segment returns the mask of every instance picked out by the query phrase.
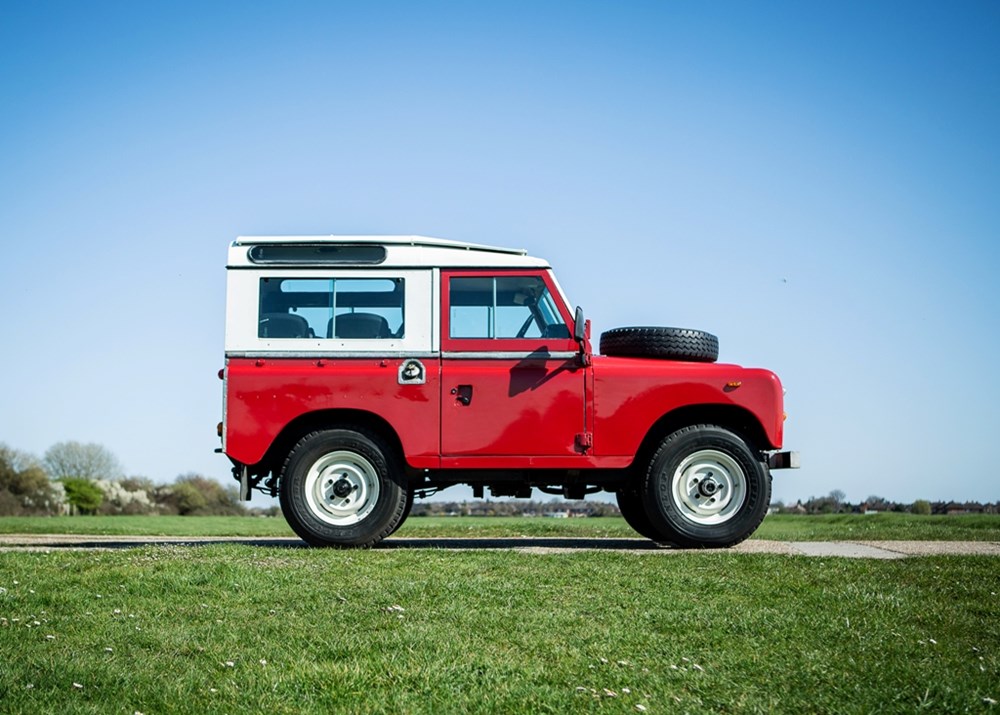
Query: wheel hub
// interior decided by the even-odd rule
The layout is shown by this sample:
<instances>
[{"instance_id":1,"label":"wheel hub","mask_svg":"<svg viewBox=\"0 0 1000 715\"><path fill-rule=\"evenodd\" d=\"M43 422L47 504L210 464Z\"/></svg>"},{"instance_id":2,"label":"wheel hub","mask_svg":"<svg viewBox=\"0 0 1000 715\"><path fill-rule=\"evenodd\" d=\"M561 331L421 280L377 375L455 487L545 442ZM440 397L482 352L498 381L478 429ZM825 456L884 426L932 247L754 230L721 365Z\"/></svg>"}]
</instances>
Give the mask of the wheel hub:
<instances>
[{"instance_id":1,"label":"wheel hub","mask_svg":"<svg viewBox=\"0 0 1000 715\"><path fill-rule=\"evenodd\" d=\"M314 517L334 526L349 526L357 523L369 516L377 504L380 492L378 473L373 464L361 454L347 450L338 450L320 456L309 469L305 481L305 495L307 504Z\"/></svg>"},{"instance_id":2,"label":"wheel hub","mask_svg":"<svg viewBox=\"0 0 1000 715\"><path fill-rule=\"evenodd\" d=\"M701 482L697 484L699 494L703 497L711 497L717 493L723 486L717 482L710 471Z\"/></svg>"},{"instance_id":3,"label":"wheel hub","mask_svg":"<svg viewBox=\"0 0 1000 715\"><path fill-rule=\"evenodd\" d=\"M694 452L681 461L674 473L671 483L671 494L675 507L686 520L701 526L709 526L727 522L737 514L745 501L747 492L747 477L740 463L728 453L713 448Z\"/></svg>"},{"instance_id":4,"label":"wheel hub","mask_svg":"<svg viewBox=\"0 0 1000 715\"><path fill-rule=\"evenodd\" d=\"M359 486L353 485L346 479L346 473L333 485L333 494L339 498L343 498L347 496Z\"/></svg>"}]
</instances>

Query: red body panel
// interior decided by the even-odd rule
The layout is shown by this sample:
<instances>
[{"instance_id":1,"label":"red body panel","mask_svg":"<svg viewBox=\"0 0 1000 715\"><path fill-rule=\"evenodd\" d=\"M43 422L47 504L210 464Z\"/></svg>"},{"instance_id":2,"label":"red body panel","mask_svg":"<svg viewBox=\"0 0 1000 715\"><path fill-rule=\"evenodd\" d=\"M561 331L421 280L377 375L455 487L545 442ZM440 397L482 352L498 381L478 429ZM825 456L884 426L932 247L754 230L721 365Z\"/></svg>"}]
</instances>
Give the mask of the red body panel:
<instances>
[{"instance_id":1,"label":"red body panel","mask_svg":"<svg viewBox=\"0 0 1000 715\"><path fill-rule=\"evenodd\" d=\"M594 453L597 457L634 455L646 433L659 418L675 409L692 405L733 405L747 410L760 422L771 449L781 448L783 438L783 393L779 378L770 371L727 364L683 362L649 359L595 356L593 360L594 384Z\"/></svg>"},{"instance_id":2,"label":"red body panel","mask_svg":"<svg viewBox=\"0 0 1000 715\"><path fill-rule=\"evenodd\" d=\"M436 468L439 463L440 389L439 375L440 365L436 359L425 359L426 383L421 385L399 385L397 375L401 359L278 359L230 358L227 365L226 428L226 454L244 464L258 464L280 431L294 419L311 412L333 409L351 409L369 412L386 420L397 432L408 460L415 467Z\"/></svg>"},{"instance_id":3,"label":"red body panel","mask_svg":"<svg viewBox=\"0 0 1000 715\"><path fill-rule=\"evenodd\" d=\"M379 416L392 426L402 443L407 463L416 468L514 469L523 468L572 469L628 467L649 428L667 412L691 405L729 405L745 409L760 423L772 449L782 447L782 390L778 378L769 371L732 365L596 356L591 367L581 368L575 360L509 360L445 359L425 358L427 381L425 385L398 385L399 359L230 359L227 370L226 454L244 464L258 463L276 437L289 422L311 412L333 409L361 410ZM591 431L594 446L584 452L577 447L576 436ZM451 388L472 386L470 405L462 404Z\"/></svg>"},{"instance_id":4,"label":"red body panel","mask_svg":"<svg viewBox=\"0 0 1000 715\"><path fill-rule=\"evenodd\" d=\"M445 358L441 373L442 399L442 454L446 456L483 456L569 457L578 461L581 453L575 446L576 435L584 431L584 371L575 359L504 359L478 360ZM467 392L470 399L467 405L461 400Z\"/></svg>"}]
</instances>

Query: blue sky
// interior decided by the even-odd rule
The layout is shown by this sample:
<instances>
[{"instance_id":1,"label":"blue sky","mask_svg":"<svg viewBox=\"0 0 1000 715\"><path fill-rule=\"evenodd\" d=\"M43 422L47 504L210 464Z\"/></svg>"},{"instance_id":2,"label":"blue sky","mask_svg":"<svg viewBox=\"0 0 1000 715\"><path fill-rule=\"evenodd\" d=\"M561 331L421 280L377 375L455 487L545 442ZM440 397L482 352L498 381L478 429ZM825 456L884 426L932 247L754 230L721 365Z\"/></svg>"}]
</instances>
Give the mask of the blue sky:
<instances>
[{"instance_id":1,"label":"blue sky","mask_svg":"<svg viewBox=\"0 0 1000 715\"><path fill-rule=\"evenodd\" d=\"M875 493L893 499L1000 499L992 441L1000 430L1000 391L993 375L1000 360L1000 140L1000 5L990 2L694 3L360 3L8 2L0 6L0 305L4 321L0 371L0 442L39 454L61 439L100 442L116 452L128 472L166 481L191 470L226 479L227 461L212 452L220 412L226 246L239 233L415 233L526 249L551 261L565 290L601 330L634 323L702 328L719 335L722 360L774 369L788 388L787 446L802 451L804 469L775 474L775 498L791 500L841 489L855 502Z\"/></svg>"}]
</instances>

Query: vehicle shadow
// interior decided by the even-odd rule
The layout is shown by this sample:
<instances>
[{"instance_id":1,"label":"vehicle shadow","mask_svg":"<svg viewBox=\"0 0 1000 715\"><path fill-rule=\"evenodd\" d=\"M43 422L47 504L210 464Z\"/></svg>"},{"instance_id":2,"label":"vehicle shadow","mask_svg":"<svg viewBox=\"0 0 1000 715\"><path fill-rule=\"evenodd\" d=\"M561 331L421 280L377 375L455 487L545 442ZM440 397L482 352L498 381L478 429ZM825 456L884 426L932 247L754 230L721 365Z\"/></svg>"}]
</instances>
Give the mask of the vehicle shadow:
<instances>
[{"instance_id":1,"label":"vehicle shadow","mask_svg":"<svg viewBox=\"0 0 1000 715\"><path fill-rule=\"evenodd\" d=\"M371 550L441 550L464 551L489 550L530 550L556 553L580 550L630 551L650 551L669 550L669 548L641 538L522 537L481 537L477 538L459 537L431 538L391 537L373 546ZM307 549L309 545L296 537L180 537L52 536L25 536L0 539L0 549L7 550L105 549L110 550L149 547L187 547L221 545L240 545L259 548Z\"/></svg>"},{"instance_id":2,"label":"vehicle shadow","mask_svg":"<svg viewBox=\"0 0 1000 715\"><path fill-rule=\"evenodd\" d=\"M591 538L569 537L516 537L444 538L404 538L389 538L374 547L376 549L439 549L456 550L539 549L556 551L587 550L660 550L666 548L646 539L636 538Z\"/></svg>"}]
</instances>

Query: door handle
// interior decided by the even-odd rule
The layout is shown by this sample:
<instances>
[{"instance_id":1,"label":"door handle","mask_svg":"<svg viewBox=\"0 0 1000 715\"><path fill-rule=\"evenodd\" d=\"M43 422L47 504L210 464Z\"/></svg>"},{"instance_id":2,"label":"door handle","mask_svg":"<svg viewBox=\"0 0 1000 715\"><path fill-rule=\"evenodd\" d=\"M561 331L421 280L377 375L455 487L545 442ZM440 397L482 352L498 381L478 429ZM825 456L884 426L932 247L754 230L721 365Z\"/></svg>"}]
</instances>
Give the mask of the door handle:
<instances>
[{"instance_id":1,"label":"door handle","mask_svg":"<svg viewBox=\"0 0 1000 715\"><path fill-rule=\"evenodd\" d=\"M471 404L473 392L473 387L470 385L460 385L450 391L456 397L456 401L465 406L467 406Z\"/></svg>"}]
</instances>

